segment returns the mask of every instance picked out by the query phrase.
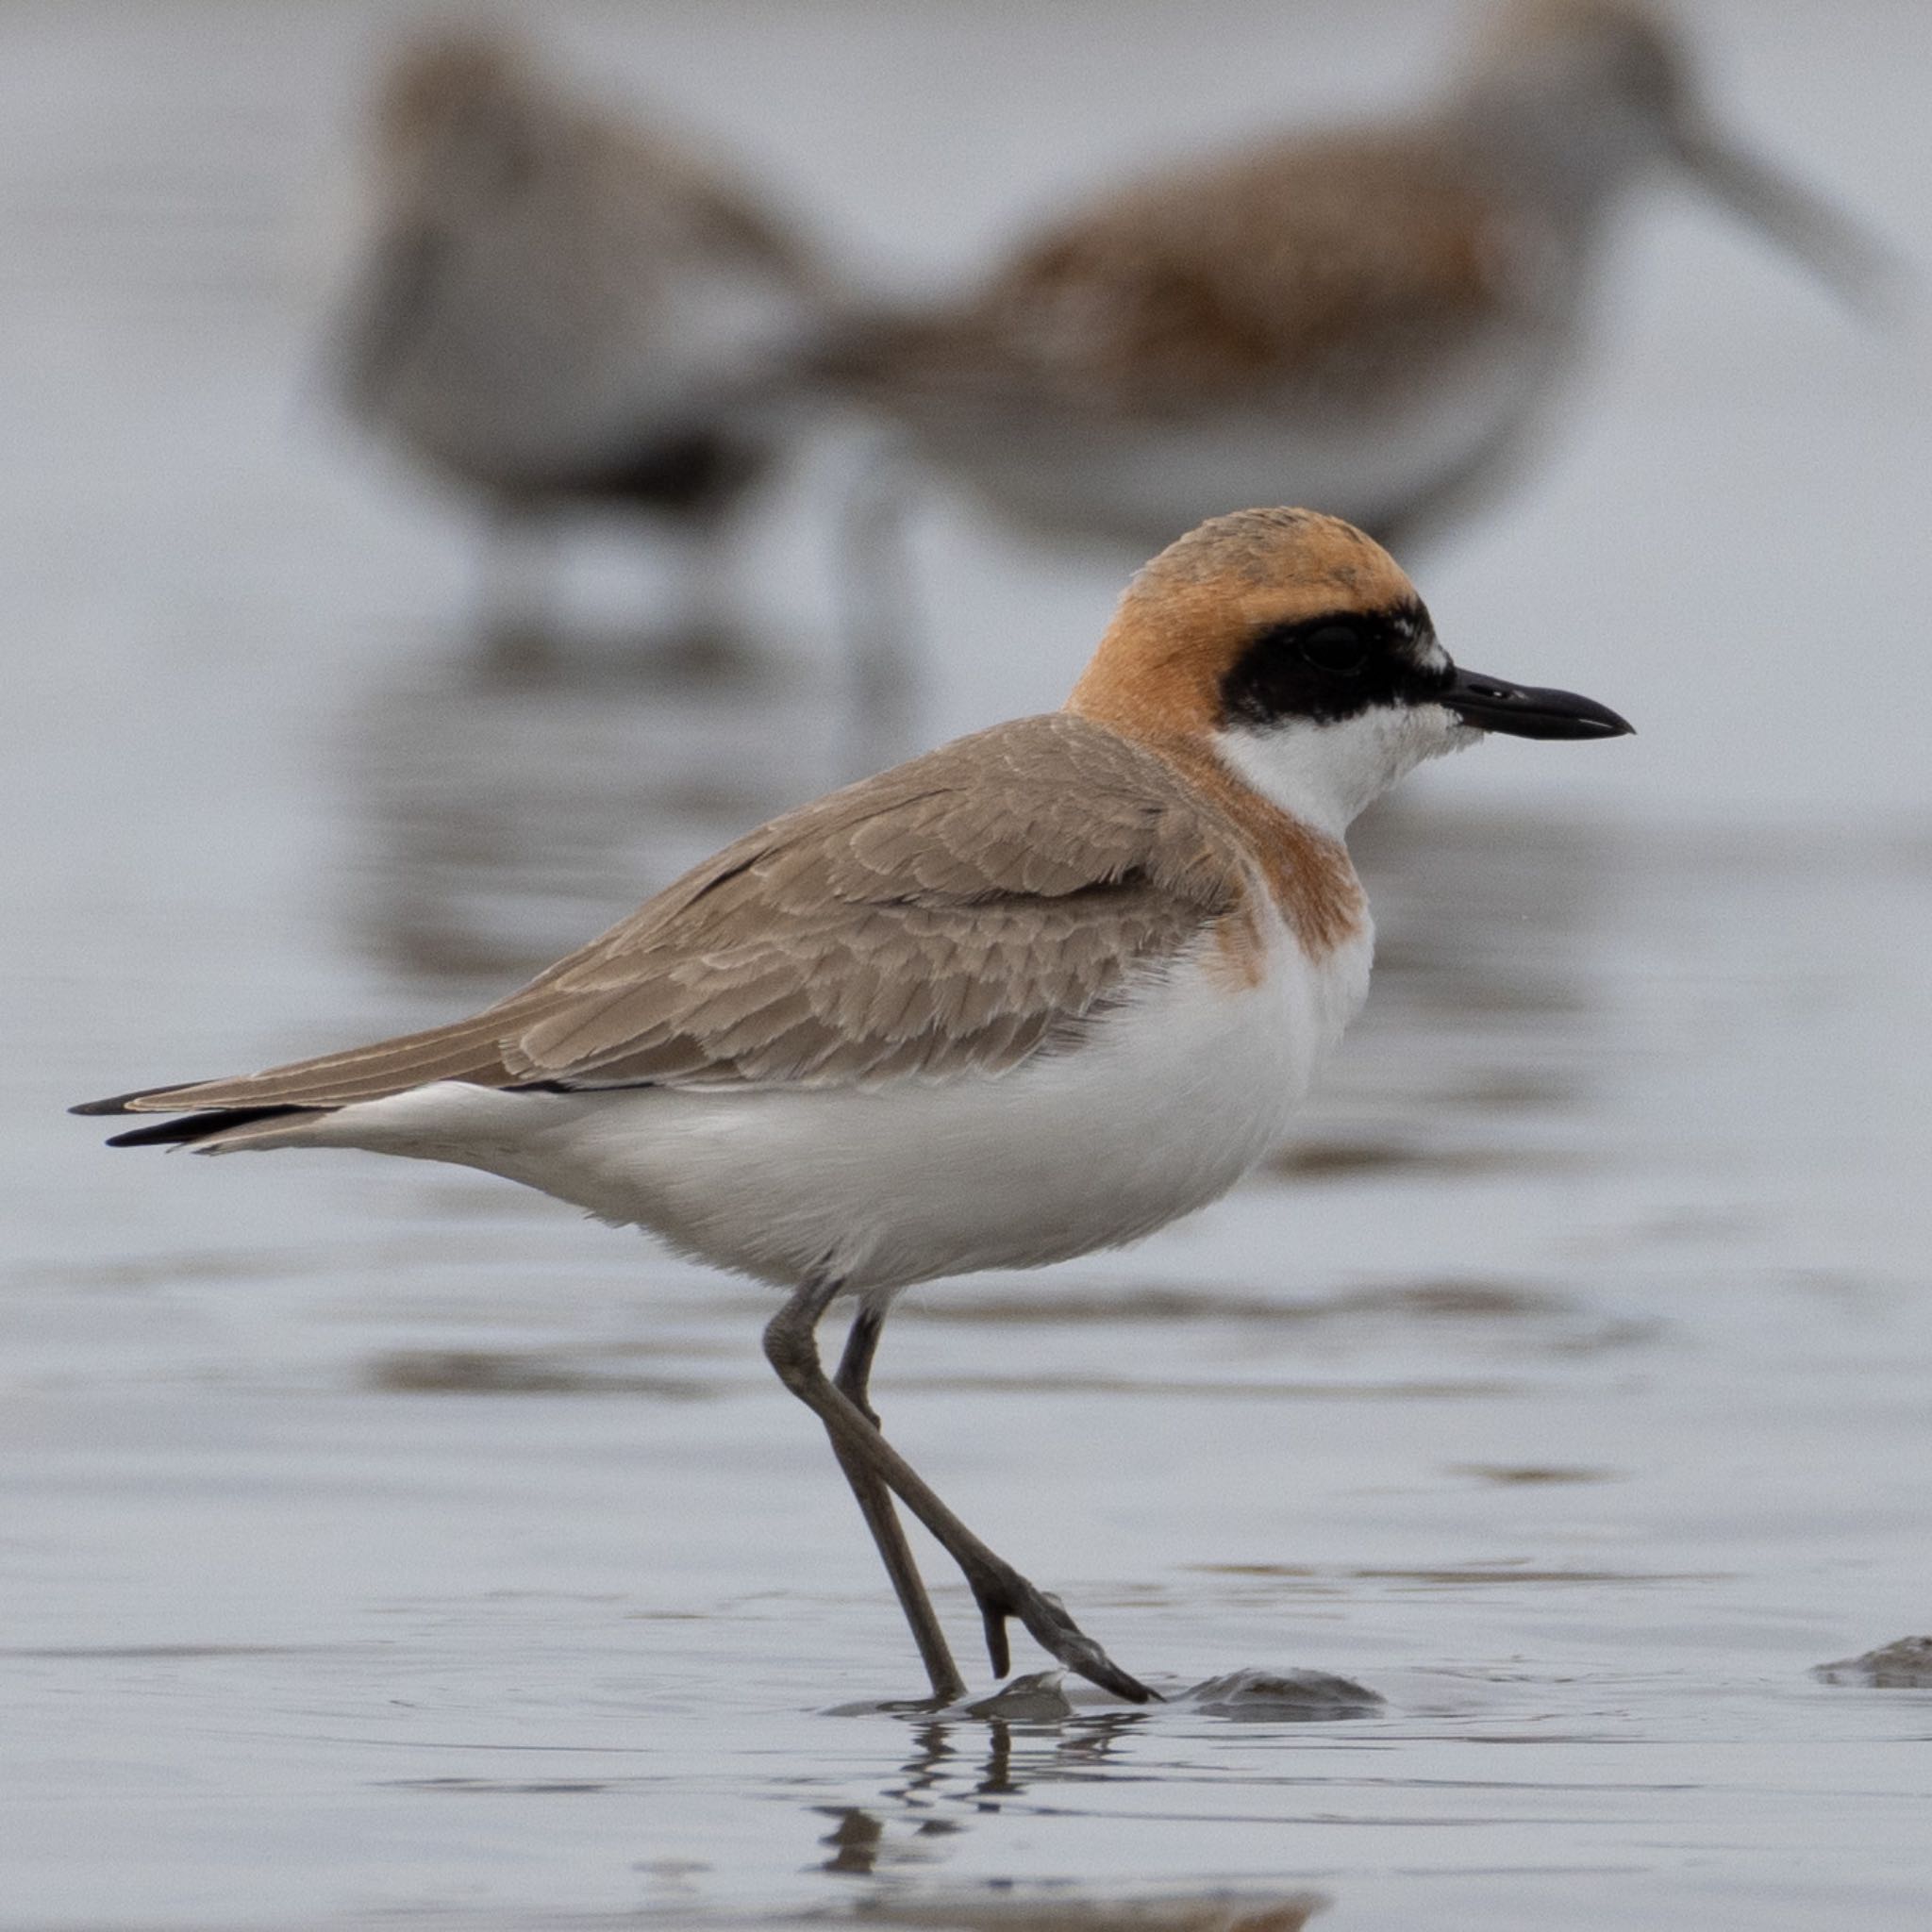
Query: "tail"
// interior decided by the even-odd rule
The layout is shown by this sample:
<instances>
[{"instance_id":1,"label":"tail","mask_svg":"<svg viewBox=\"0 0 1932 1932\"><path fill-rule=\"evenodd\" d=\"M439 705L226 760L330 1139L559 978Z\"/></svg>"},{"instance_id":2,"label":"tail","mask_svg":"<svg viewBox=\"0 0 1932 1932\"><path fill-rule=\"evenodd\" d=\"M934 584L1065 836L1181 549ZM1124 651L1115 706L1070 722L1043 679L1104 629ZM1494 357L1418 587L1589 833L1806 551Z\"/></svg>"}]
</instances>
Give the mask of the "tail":
<instances>
[{"instance_id":1,"label":"tail","mask_svg":"<svg viewBox=\"0 0 1932 1932\"><path fill-rule=\"evenodd\" d=\"M198 1145L196 1151L208 1152L236 1145L280 1139L289 1129L322 1118L334 1109L286 1104L219 1108L187 1114L111 1136L105 1144L110 1147ZM78 1105L68 1111L85 1116L124 1115L142 1111L134 1103L177 1090L155 1089Z\"/></svg>"},{"instance_id":2,"label":"tail","mask_svg":"<svg viewBox=\"0 0 1932 1932\"><path fill-rule=\"evenodd\" d=\"M202 1152L226 1151L230 1147L299 1144L312 1125L345 1107L399 1093L422 1085L452 1078L491 1088L514 1083L514 1076L505 1065L495 1037L505 1029L500 1017L487 1013L435 1029L237 1077L151 1088L86 1103L69 1109L79 1116L165 1114L177 1117L114 1136L108 1144L117 1147L193 1144Z\"/></svg>"}]
</instances>

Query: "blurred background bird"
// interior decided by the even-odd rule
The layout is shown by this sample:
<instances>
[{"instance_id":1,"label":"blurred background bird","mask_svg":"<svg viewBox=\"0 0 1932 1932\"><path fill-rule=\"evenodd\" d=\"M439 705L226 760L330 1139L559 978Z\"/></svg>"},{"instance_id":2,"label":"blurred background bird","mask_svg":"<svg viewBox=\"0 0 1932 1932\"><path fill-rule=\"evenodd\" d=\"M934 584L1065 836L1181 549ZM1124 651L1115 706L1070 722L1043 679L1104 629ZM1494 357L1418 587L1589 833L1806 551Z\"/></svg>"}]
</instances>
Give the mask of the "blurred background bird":
<instances>
[{"instance_id":1,"label":"blurred background bird","mask_svg":"<svg viewBox=\"0 0 1932 1932\"><path fill-rule=\"evenodd\" d=\"M1149 177L1093 201L1023 242L957 305L871 316L836 340L823 358L830 378L903 427L923 454L1027 527L1141 547L1247 501L1315 501L1397 544L1432 532L1507 478L1553 399L1589 323L1593 271L1614 211L1637 185L1668 174L1689 180L1853 297L1876 294L1890 275L1886 257L1823 201L1724 137L1707 115L1676 37L1658 18L1618 0L1510 0L1484 22L1460 72L1440 99L1402 120L1279 139Z\"/></svg>"},{"instance_id":2,"label":"blurred background bird","mask_svg":"<svg viewBox=\"0 0 1932 1932\"><path fill-rule=\"evenodd\" d=\"M763 401L773 370L825 312L829 281L799 234L701 149L580 101L518 43L492 29L465 25L406 45L381 81L369 142L372 206L360 267L335 327L341 389L352 415L438 477L472 495L491 520L483 620L493 658L525 667L543 658L555 635L551 550L566 524L588 510L621 510L650 519L684 551L680 614L658 628L659 650L692 663L716 663L730 648L721 555L730 518L775 457L777 438Z\"/></svg>"}]
</instances>

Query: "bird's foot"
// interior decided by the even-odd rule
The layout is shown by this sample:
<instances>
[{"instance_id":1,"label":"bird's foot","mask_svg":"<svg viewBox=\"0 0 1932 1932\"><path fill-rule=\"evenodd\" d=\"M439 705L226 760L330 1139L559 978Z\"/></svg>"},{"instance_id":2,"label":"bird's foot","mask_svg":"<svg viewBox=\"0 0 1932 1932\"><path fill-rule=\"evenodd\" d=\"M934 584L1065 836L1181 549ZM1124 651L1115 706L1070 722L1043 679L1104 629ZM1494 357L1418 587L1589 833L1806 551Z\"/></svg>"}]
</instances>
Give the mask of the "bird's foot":
<instances>
[{"instance_id":1,"label":"bird's foot","mask_svg":"<svg viewBox=\"0 0 1932 1932\"><path fill-rule=\"evenodd\" d=\"M1010 1671L1010 1653L1006 1626L1008 1618L1017 1618L1041 1645L1063 1664L1094 1684L1129 1702L1139 1704L1160 1700L1158 1694L1114 1664L1099 1644L1080 1630L1058 1597L1043 1591L1006 1566L968 1577L981 1613L993 1674L1004 1678Z\"/></svg>"}]
</instances>

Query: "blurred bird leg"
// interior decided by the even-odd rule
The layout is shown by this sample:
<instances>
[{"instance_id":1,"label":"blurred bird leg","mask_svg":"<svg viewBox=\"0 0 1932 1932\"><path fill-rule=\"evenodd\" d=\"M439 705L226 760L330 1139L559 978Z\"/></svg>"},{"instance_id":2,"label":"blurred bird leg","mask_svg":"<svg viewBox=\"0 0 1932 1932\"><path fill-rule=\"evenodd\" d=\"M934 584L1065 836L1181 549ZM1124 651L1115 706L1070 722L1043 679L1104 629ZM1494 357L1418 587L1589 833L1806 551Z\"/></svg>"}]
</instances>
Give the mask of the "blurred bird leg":
<instances>
[{"instance_id":1,"label":"blurred bird leg","mask_svg":"<svg viewBox=\"0 0 1932 1932\"><path fill-rule=\"evenodd\" d=\"M521 682L541 675L554 665L557 647L557 614L553 605L558 582L558 529L554 516L521 502L502 502L493 507L485 529L480 565L477 625L486 671L494 676Z\"/></svg>"},{"instance_id":2,"label":"blurred bird leg","mask_svg":"<svg viewBox=\"0 0 1932 1932\"><path fill-rule=\"evenodd\" d=\"M731 564L733 533L728 517L706 508L666 523L675 552L672 579L663 595L668 621L656 628L652 641L655 658L668 671L699 683L721 681L743 674L756 658L744 627L735 615Z\"/></svg>"},{"instance_id":3,"label":"blurred bird leg","mask_svg":"<svg viewBox=\"0 0 1932 1932\"><path fill-rule=\"evenodd\" d=\"M901 439L880 438L867 441L840 510L837 583L850 697L842 769L855 778L910 754L915 690L915 603L906 515L913 471Z\"/></svg>"}]
</instances>

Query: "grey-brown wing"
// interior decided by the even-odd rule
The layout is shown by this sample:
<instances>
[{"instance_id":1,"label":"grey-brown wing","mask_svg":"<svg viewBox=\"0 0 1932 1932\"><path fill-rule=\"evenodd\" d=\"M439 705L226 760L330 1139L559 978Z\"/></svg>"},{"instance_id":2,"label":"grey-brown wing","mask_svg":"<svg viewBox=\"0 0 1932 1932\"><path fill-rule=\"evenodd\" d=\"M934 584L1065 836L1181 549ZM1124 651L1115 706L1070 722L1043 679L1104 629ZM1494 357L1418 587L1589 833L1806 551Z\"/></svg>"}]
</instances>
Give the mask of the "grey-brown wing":
<instances>
[{"instance_id":1,"label":"grey-brown wing","mask_svg":"<svg viewBox=\"0 0 1932 1932\"><path fill-rule=\"evenodd\" d=\"M1109 408L1198 408L1298 384L1377 393L1419 358L1490 325L1508 292L1507 261L1486 183L1407 134L1362 133L1293 141L1126 190L1043 231L1013 257L970 309L902 328L889 348L912 390L951 376L968 388L998 370L1007 384L1036 387L1042 401Z\"/></svg>"},{"instance_id":2,"label":"grey-brown wing","mask_svg":"<svg viewBox=\"0 0 1932 1932\"><path fill-rule=\"evenodd\" d=\"M1010 1067L1116 1001L1137 975L1185 952L1250 889L1233 829L1161 760L1099 726L1058 715L995 727L772 822L686 876L621 924L491 1008L452 1025L247 1076L125 1097L125 1110L344 1105L446 1078L486 1085L850 1085Z\"/></svg>"}]
</instances>

